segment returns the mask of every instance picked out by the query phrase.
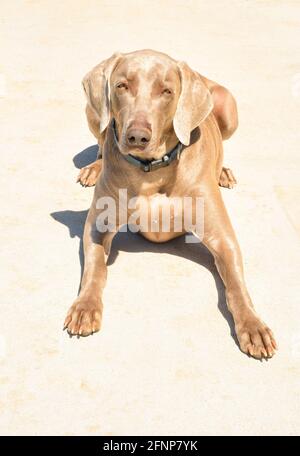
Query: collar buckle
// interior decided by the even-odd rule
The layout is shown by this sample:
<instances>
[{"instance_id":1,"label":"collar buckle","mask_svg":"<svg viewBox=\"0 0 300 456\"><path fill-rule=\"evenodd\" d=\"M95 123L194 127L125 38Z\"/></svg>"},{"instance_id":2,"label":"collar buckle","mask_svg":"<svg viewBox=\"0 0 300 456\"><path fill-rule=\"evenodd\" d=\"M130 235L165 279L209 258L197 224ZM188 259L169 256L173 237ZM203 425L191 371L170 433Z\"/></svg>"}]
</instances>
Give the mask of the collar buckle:
<instances>
[{"instance_id":1,"label":"collar buckle","mask_svg":"<svg viewBox=\"0 0 300 456\"><path fill-rule=\"evenodd\" d=\"M165 155L160 159L150 161L146 164L142 164L142 168L144 172L148 172L152 171L161 167L165 167L169 165L170 161L169 156L167 155Z\"/></svg>"}]
</instances>

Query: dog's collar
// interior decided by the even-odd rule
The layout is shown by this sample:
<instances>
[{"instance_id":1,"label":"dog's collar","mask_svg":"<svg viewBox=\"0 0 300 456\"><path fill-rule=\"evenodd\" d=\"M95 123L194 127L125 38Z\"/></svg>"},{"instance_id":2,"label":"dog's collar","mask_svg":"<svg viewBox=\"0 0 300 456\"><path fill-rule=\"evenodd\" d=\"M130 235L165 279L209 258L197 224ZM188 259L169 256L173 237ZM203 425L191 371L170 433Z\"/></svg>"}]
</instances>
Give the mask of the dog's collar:
<instances>
[{"instance_id":1,"label":"dog's collar","mask_svg":"<svg viewBox=\"0 0 300 456\"><path fill-rule=\"evenodd\" d=\"M129 163L137 167L145 172L150 172L169 165L173 160L178 159L178 161L183 151L183 144L179 142L170 152L166 154L160 159L147 160L143 160L138 157L134 156L130 154L127 155L121 154L124 159ZM113 131L114 139L118 146L118 140L115 126L115 122L113 119L112 123L112 127Z\"/></svg>"}]
</instances>

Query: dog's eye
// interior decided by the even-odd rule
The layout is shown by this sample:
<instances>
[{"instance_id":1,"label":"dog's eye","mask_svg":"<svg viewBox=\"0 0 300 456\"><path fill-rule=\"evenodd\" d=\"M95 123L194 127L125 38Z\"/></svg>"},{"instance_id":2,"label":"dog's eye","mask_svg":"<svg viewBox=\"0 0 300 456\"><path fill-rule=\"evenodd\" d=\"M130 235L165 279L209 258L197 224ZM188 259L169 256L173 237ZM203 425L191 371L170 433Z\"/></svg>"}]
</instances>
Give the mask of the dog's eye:
<instances>
[{"instance_id":1,"label":"dog's eye","mask_svg":"<svg viewBox=\"0 0 300 456\"><path fill-rule=\"evenodd\" d=\"M166 88L165 88L162 93L162 94L171 95L172 93L172 91L170 89Z\"/></svg>"},{"instance_id":2,"label":"dog's eye","mask_svg":"<svg viewBox=\"0 0 300 456\"><path fill-rule=\"evenodd\" d=\"M121 83L119 83L115 86L119 89L122 89L127 90L128 88L127 84L123 82Z\"/></svg>"}]
</instances>

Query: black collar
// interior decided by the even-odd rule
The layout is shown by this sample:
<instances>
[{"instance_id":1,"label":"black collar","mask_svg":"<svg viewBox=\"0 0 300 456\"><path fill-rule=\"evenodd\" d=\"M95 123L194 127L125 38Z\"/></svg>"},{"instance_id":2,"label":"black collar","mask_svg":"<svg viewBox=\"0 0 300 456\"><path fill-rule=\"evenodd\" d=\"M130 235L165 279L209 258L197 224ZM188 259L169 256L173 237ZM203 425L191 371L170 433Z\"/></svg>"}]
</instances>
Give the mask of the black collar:
<instances>
[{"instance_id":1,"label":"black collar","mask_svg":"<svg viewBox=\"0 0 300 456\"><path fill-rule=\"evenodd\" d=\"M124 159L131 164L139 168L145 172L150 172L160 168L168 166L171 162L177 158L179 160L181 154L183 150L183 144L179 142L170 152L166 154L160 159L147 160L143 160L138 157L134 156L130 154L127 155L121 154ZM118 142L115 125L115 121L113 119L112 126L114 137L115 142L118 146Z\"/></svg>"}]
</instances>

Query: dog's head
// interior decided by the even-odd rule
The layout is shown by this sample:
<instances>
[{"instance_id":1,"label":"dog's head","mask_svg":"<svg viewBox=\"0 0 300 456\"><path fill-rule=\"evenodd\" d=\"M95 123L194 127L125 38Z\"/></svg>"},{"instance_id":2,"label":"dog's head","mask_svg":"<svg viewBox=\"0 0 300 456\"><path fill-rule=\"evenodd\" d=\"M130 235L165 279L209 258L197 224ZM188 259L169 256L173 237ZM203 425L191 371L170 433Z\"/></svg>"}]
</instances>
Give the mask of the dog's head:
<instances>
[{"instance_id":1,"label":"dog's head","mask_svg":"<svg viewBox=\"0 0 300 456\"><path fill-rule=\"evenodd\" d=\"M176 61L164 54L152 51L138 51L128 54L115 54L90 71L83 80L83 84L89 104L99 118L100 124L100 133L104 132L108 125L111 118L114 118L121 153L137 155L145 159L153 157L155 152L170 136L175 134L181 143L188 145L190 141L190 134L207 116L211 112L213 105L210 93L202 81L199 75L190 69L186 63Z\"/></svg>"}]
</instances>

